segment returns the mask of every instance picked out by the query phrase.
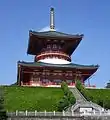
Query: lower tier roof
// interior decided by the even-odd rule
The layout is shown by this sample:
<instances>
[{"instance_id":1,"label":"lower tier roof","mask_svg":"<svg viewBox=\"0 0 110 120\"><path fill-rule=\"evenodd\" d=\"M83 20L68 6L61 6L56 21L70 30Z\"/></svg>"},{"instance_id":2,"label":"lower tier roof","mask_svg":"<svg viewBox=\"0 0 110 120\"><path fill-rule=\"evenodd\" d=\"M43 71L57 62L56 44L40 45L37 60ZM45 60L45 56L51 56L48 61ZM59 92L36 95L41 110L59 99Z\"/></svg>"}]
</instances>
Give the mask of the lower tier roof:
<instances>
[{"instance_id":1,"label":"lower tier roof","mask_svg":"<svg viewBox=\"0 0 110 120\"><path fill-rule=\"evenodd\" d=\"M81 65L72 63L68 64L54 64L39 62L27 62L21 61L23 62L19 61L18 62L18 66L20 66L22 68L27 68L24 70L28 69L27 70L29 69L33 71L34 70L36 70L40 68L40 69L44 69L45 67L45 69L56 70L61 70L65 71L65 70L70 71L77 72L75 73L79 72L82 73L80 74L84 76L83 77L84 81L90 77L90 76L96 72L99 66L97 65Z\"/></svg>"},{"instance_id":2,"label":"lower tier roof","mask_svg":"<svg viewBox=\"0 0 110 120\"><path fill-rule=\"evenodd\" d=\"M70 68L83 69L98 69L99 67L99 65L83 65L71 63L69 64L54 64L39 62L27 62L21 61L23 62L19 61L18 60L18 64L23 66L32 67L41 67L39 66L46 67L50 67L63 68Z\"/></svg>"}]
</instances>

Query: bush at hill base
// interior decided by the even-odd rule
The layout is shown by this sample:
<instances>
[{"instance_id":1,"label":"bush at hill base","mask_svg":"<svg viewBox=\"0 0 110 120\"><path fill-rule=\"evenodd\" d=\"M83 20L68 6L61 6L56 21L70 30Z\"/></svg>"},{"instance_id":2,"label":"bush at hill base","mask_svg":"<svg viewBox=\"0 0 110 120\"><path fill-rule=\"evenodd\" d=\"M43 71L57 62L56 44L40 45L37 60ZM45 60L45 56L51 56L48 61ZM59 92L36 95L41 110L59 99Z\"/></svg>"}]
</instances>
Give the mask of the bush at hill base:
<instances>
[{"instance_id":1,"label":"bush at hill base","mask_svg":"<svg viewBox=\"0 0 110 120\"><path fill-rule=\"evenodd\" d=\"M66 83L64 82L62 82L61 87L64 93L64 94L63 98L59 101L57 106L58 110L58 111L62 111L66 109L67 107L72 105L75 104L75 100L76 101L74 96L70 90L69 89Z\"/></svg>"}]
</instances>

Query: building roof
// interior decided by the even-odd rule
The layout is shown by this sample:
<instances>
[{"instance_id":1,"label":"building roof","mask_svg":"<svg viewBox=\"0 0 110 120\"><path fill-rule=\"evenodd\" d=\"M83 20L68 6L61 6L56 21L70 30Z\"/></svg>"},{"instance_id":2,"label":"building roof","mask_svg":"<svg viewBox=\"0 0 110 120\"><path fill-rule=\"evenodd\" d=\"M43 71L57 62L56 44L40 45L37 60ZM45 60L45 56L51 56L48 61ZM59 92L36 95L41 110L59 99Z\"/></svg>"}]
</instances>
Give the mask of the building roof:
<instances>
[{"instance_id":1,"label":"building roof","mask_svg":"<svg viewBox=\"0 0 110 120\"><path fill-rule=\"evenodd\" d=\"M79 34L74 35L61 32L56 31L52 31L38 32L30 30L30 34L31 34L41 37L39 36L44 37L54 37L54 38L58 37L63 38L61 37L70 38L82 38L83 36L83 34L79 35Z\"/></svg>"},{"instance_id":2,"label":"building roof","mask_svg":"<svg viewBox=\"0 0 110 120\"><path fill-rule=\"evenodd\" d=\"M27 62L21 61L23 62L19 61L18 62L19 65L27 66L30 67L28 66L33 67L41 67L39 66L46 67L55 67L60 68L58 67L63 68L70 68L83 69L98 69L99 65L81 65L72 63L68 64L54 64L39 62Z\"/></svg>"},{"instance_id":3,"label":"building roof","mask_svg":"<svg viewBox=\"0 0 110 120\"><path fill-rule=\"evenodd\" d=\"M18 67L19 65L24 68L32 70L31 69L31 67L34 71L35 70L39 68L44 69L59 70L64 70L65 72L65 70L69 71L73 71L78 72L78 71L82 73L80 74L85 74L83 75L84 81L97 71L97 70L99 66L97 65L81 65L72 63L68 64L54 64L39 62L27 62L21 61L23 62L18 61Z\"/></svg>"},{"instance_id":4,"label":"building roof","mask_svg":"<svg viewBox=\"0 0 110 120\"><path fill-rule=\"evenodd\" d=\"M39 53L42 49L48 42L49 39L51 43L53 41L54 43L54 39L56 42L56 39L59 44L61 43L62 44L61 40L62 41L64 42L62 47L62 51L68 54L69 55L71 55L73 52L77 47L82 39L83 35L77 35L79 34L73 35L64 33L56 31L49 31L43 32L29 31L29 40L28 45L27 54L35 55Z\"/></svg>"}]
</instances>

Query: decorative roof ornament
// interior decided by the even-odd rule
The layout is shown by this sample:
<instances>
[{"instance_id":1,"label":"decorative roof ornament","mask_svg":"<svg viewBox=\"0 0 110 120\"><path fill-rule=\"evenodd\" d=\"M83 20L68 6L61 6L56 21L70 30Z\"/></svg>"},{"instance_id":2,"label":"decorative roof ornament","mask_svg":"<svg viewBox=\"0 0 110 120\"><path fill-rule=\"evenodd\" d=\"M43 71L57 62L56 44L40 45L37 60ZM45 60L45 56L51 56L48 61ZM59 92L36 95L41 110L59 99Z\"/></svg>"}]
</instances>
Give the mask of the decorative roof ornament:
<instances>
[{"instance_id":1,"label":"decorative roof ornament","mask_svg":"<svg viewBox=\"0 0 110 120\"><path fill-rule=\"evenodd\" d=\"M51 8L50 13L50 31L55 31L55 30L54 27L55 29L54 18L54 8Z\"/></svg>"}]
</instances>

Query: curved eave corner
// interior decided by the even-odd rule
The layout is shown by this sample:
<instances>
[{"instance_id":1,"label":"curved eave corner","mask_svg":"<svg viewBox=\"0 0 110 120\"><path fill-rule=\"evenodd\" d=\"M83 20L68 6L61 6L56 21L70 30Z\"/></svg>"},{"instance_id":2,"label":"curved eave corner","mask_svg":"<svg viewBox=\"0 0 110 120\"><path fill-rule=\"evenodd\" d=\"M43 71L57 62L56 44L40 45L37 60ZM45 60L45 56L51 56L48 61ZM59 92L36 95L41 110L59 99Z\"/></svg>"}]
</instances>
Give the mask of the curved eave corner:
<instances>
[{"instance_id":1,"label":"curved eave corner","mask_svg":"<svg viewBox=\"0 0 110 120\"><path fill-rule=\"evenodd\" d=\"M29 30L29 35L28 42L27 55L32 53L29 52L29 46L30 48L29 44L30 46L30 37L31 37L33 33L32 34L32 30Z\"/></svg>"}]
</instances>

